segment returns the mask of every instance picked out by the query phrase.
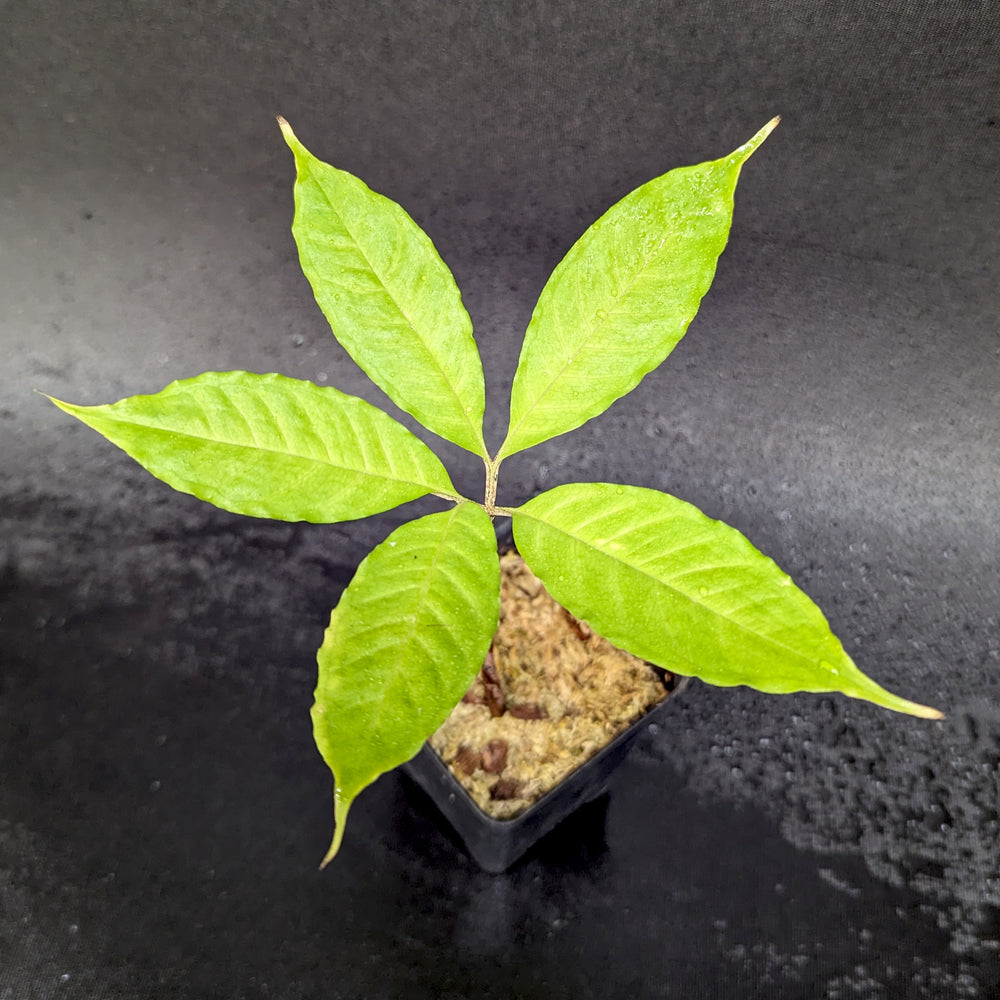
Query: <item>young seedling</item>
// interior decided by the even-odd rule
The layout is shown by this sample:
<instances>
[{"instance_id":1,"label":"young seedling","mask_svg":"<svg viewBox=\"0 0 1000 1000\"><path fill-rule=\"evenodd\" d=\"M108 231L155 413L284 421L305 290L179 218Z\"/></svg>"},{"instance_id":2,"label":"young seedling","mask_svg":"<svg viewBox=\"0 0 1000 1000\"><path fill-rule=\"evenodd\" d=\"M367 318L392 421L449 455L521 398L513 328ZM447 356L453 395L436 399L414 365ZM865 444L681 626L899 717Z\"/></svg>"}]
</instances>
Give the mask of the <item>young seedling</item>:
<instances>
[{"instance_id":1,"label":"young seedling","mask_svg":"<svg viewBox=\"0 0 1000 1000\"><path fill-rule=\"evenodd\" d=\"M453 278L428 237L398 204L370 190L361 180L312 157L282 118L278 121L296 162L294 235L304 271L339 343L390 399L430 431L481 457L486 470L483 502L461 496L433 451L400 423L363 399L278 374L209 373L170 384L159 393L97 406L56 405L104 435L170 486L242 515L326 523L362 518L429 494L442 498L449 508L404 523L364 559L331 616L318 656L319 676L312 713L316 744L335 778L335 834L323 865L337 853L351 802L376 777L413 757L468 689L483 663L498 621L499 573L494 517L510 517L517 549L557 601L611 642L653 664L718 685L747 685L765 692L838 692L928 719L941 713L888 693L854 666L817 606L739 532L670 494L635 486L584 482L557 486L515 507L497 506L497 476L503 459L582 425L627 393L664 360L684 334L711 282L731 224L734 193L741 167L777 124L777 117L725 158L671 171L635 189L594 222L560 262L540 294L525 336L511 392L509 430L492 456L483 439L484 376L469 317Z\"/></svg>"}]
</instances>

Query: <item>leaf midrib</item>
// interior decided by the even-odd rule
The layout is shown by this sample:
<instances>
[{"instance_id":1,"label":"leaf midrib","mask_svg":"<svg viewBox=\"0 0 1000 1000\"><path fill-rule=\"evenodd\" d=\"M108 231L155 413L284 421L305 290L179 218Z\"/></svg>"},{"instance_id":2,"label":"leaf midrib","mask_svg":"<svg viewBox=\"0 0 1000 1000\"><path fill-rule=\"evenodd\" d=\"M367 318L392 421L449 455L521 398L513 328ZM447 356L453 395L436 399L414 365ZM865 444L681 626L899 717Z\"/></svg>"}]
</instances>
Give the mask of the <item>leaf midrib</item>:
<instances>
[{"instance_id":1,"label":"leaf midrib","mask_svg":"<svg viewBox=\"0 0 1000 1000\"><path fill-rule=\"evenodd\" d=\"M774 647L790 654L796 659L816 663L797 650L771 637L755 631L739 622L722 614L674 586L664 581L642 568L610 554L568 531L541 518L521 511L519 515L533 520L551 529L559 532L571 540L587 546L595 552L645 577L660 586L665 587L678 596L695 604L713 616L733 625L744 634L757 638Z\"/></svg>"},{"instance_id":2,"label":"leaf midrib","mask_svg":"<svg viewBox=\"0 0 1000 1000\"><path fill-rule=\"evenodd\" d=\"M124 419L118 416L104 416L109 423L139 427L164 434L174 435L219 446L267 453L309 462L320 466L359 474L392 482L407 484L434 491L439 488L428 483L407 478L388 475L328 460L323 460L291 450L282 450L257 444L250 444L192 433L134 419Z\"/></svg>"}]
</instances>

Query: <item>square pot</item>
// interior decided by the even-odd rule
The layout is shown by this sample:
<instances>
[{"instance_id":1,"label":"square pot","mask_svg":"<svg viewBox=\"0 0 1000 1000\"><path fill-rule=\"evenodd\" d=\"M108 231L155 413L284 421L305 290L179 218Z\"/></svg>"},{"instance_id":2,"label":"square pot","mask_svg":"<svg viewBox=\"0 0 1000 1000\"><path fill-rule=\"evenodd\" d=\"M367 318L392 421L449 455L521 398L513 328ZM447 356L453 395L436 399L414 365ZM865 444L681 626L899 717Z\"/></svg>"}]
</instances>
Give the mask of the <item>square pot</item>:
<instances>
[{"instance_id":1,"label":"square pot","mask_svg":"<svg viewBox=\"0 0 1000 1000\"><path fill-rule=\"evenodd\" d=\"M671 709L674 699L688 683L688 679L674 676L666 684L669 692L666 698L621 732L609 743L518 816L505 820L494 819L483 812L429 744L425 744L417 755L402 766L405 773L426 792L460 837L472 858L487 872L498 873L505 871L532 846L579 807L603 794L607 789L612 772L624 759L636 739L649 724L661 722Z\"/></svg>"}]
</instances>

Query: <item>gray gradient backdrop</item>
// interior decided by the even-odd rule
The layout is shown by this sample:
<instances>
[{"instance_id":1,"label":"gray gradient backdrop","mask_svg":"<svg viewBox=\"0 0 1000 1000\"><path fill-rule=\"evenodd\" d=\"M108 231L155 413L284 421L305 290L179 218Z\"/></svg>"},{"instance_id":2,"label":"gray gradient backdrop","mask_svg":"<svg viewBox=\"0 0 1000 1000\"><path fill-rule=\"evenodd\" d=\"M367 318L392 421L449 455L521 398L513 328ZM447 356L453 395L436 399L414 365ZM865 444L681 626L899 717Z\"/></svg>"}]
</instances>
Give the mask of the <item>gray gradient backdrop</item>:
<instances>
[{"instance_id":1,"label":"gray gradient backdrop","mask_svg":"<svg viewBox=\"0 0 1000 1000\"><path fill-rule=\"evenodd\" d=\"M112 3L0 2L0 999L71 997L918 998L996 996L1000 986L1000 665L997 501L1000 385L997 275L1000 18L991 3L498 3ZM731 241L698 319L664 366L599 419L505 464L502 501L574 479L620 481L669 490L742 529L820 603L861 667L890 688L946 710L944 723L914 721L845 699L692 688L669 726L646 735L605 802L583 812L505 877L478 873L407 781L389 774L357 801L341 858L322 875L314 870L329 837L329 776L310 744L313 656L330 608L368 548L421 505L351 525L293 527L237 518L170 492L86 429L60 414L32 389L80 402L105 402L208 369L280 370L385 403L333 340L298 268L290 231L293 166L273 119L280 112L312 150L401 202L432 237L463 289L487 371L489 443L498 444L521 336L544 278L588 223L631 188L668 168L726 154L777 112L784 122L742 172ZM459 488L478 492L482 473L471 458L442 446Z\"/></svg>"}]
</instances>

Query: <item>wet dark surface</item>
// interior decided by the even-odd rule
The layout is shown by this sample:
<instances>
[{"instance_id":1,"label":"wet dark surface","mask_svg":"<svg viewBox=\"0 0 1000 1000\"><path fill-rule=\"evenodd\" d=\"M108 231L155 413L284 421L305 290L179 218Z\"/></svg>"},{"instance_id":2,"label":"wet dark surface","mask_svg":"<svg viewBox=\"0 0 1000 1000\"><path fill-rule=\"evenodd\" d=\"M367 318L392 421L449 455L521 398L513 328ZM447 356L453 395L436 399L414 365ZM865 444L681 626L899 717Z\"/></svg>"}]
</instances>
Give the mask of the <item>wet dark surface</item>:
<instances>
[{"instance_id":1,"label":"wet dark surface","mask_svg":"<svg viewBox=\"0 0 1000 1000\"><path fill-rule=\"evenodd\" d=\"M380 997L987 998L1000 993L1000 618L998 253L996 16L943 5L535 5L517 15L460 4L150 6L52 3L7 10L0 48L0 528L0 1000L55 997L232 998ZM311 148L396 198L429 230L462 286L487 369L487 441L498 443L521 335L543 279L586 224L630 188L667 168L726 153L778 111L785 121L743 171L732 240L698 320L663 368L599 420L504 464L501 501L574 479L630 482L672 491L743 530L819 602L860 667L897 692L944 709L946 721L926 724L834 697L769 697L691 685L669 726L645 734L605 798L580 811L503 876L478 872L412 783L391 773L358 799L341 857L317 873L330 834L330 779L310 740L314 655L331 606L369 547L420 506L329 528L238 519L171 492L30 390L86 403L110 400L207 369L280 370L382 401L332 340L299 272L290 235L292 166L272 118L282 112ZM480 490L476 461L441 448L460 490Z\"/></svg>"},{"instance_id":2,"label":"wet dark surface","mask_svg":"<svg viewBox=\"0 0 1000 1000\"><path fill-rule=\"evenodd\" d=\"M324 875L314 870L330 826L326 780L304 724L311 684L310 651L320 629L315 609L274 596L295 578L315 593L336 588L339 574L306 539L275 581L258 560L294 528L263 529L254 542L231 517L215 513L164 531L147 555L169 547L182 558L158 560L158 581L100 586L100 598L80 599L83 578L37 588L8 569L5 586L3 712L3 874L5 982L12 996L33 995L219 996L384 996L699 996L863 996L875 982L894 996L934 996L995 974L987 955L956 956L927 894L874 877L856 851L832 853L794 847L762 809L700 792L689 763L673 755L677 733L650 732L617 776L612 796L582 809L504 876L478 872L418 789L400 775L383 778L358 804L344 852ZM698 686L681 697L696 725L717 696ZM144 572L124 545L116 575ZM196 545L213 564L210 573L190 572Z\"/></svg>"}]
</instances>

